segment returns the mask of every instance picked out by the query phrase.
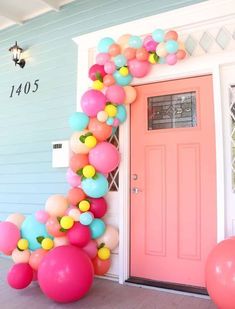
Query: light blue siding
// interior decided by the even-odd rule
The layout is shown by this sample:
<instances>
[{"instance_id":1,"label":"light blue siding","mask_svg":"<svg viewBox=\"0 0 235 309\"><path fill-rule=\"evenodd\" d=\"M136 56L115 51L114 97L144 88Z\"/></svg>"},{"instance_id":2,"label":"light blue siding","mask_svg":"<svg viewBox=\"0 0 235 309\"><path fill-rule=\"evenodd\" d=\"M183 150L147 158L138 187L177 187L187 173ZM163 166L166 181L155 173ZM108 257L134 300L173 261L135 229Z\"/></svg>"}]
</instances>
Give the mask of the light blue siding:
<instances>
[{"instance_id":1,"label":"light blue siding","mask_svg":"<svg viewBox=\"0 0 235 309\"><path fill-rule=\"evenodd\" d=\"M48 196L57 193L66 194L68 187L65 180L66 169L52 169L51 164L51 141L68 139L71 133L67 121L68 117L76 108L77 51L77 47L71 39L76 36L103 28L199 2L202 0L167 0L163 1L151 0L102 0L98 1L90 0L79 0L63 7L59 13L51 12L24 23L24 25L11 27L0 32L0 220L5 219L8 214L14 212L20 212L28 214L42 208ZM8 49L17 41L26 51L24 55L27 62L25 68L21 69L14 66ZM13 98L9 98L12 85L16 86L27 81L33 82L39 78L39 88L37 92L26 95L22 92L20 96L15 94ZM159 26L156 19L156 27Z\"/></svg>"}]
</instances>

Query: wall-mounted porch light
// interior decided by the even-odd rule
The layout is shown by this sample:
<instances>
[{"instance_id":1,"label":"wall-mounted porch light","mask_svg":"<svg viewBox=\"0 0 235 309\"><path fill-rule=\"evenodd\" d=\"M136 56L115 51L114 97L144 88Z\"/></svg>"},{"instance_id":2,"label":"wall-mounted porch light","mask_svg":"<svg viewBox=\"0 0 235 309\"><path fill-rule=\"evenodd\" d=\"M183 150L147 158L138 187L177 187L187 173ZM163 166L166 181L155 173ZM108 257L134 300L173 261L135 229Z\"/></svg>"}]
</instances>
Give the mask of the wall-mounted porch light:
<instances>
[{"instance_id":1,"label":"wall-mounted porch light","mask_svg":"<svg viewBox=\"0 0 235 309\"><path fill-rule=\"evenodd\" d=\"M24 50L17 45L17 41L16 41L14 46L10 47L9 51L12 53L13 57L12 59L15 63L16 66L17 64L22 68L24 67L26 62L25 61L24 59L21 59L21 55L23 51Z\"/></svg>"}]
</instances>

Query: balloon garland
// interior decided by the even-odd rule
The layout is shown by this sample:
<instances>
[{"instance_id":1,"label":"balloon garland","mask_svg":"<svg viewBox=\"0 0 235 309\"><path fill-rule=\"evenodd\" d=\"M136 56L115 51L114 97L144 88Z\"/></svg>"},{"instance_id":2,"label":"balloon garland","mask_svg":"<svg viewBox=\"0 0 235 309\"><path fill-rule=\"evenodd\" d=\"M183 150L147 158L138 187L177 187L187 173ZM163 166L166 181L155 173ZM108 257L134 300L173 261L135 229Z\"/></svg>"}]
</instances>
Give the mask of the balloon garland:
<instances>
[{"instance_id":1,"label":"balloon garland","mask_svg":"<svg viewBox=\"0 0 235 309\"><path fill-rule=\"evenodd\" d=\"M111 263L111 251L118 246L118 231L115 227L106 224L102 219L107 210L107 204L104 198L108 191L107 175L116 169L120 161L120 154L116 147L107 141L115 132L118 126L127 119L126 105L133 103L136 98L136 89L129 85L133 78L142 78L148 74L152 64L163 64L174 65L179 60L185 58L186 54L183 44L179 41L177 32L172 30L165 33L162 29L157 29L151 34L142 39L141 37L127 34L120 37L117 42L107 37L100 40L95 64L91 66L88 73L93 86L85 92L81 99L81 107L83 112L76 112L69 119L70 128L74 131L70 139L70 145L73 152L66 178L71 187L66 197L59 195L50 196L46 202L44 210L40 210L26 218L20 214L11 214L6 221L0 223L0 251L7 255L11 255L15 264L9 271L7 279L10 286L16 289L26 288L34 280L38 280L39 285L44 294L55 301L65 303L75 301L79 299L88 292L92 284L94 275L103 275L109 270Z\"/></svg>"}]
</instances>

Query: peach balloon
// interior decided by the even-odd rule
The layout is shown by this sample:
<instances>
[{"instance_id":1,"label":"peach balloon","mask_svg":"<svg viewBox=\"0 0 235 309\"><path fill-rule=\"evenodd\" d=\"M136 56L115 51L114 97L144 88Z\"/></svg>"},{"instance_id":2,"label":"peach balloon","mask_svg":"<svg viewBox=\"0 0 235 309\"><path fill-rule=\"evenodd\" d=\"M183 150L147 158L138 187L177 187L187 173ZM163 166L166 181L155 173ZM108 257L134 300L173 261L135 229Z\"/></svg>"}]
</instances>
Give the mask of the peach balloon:
<instances>
[{"instance_id":1,"label":"peach balloon","mask_svg":"<svg viewBox=\"0 0 235 309\"><path fill-rule=\"evenodd\" d=\"M34 251L33 251L31 255L29 260L29 264L34 270L38 270L40 262L41 262L43 258L47 253L47 251L42 249L38 249Z\"/></svg>"},{"instance_id":2,"label":"peach balloon","mask_svg":"<svg viewBox=\"0 0 235 309\"><path fill-rule=\"evenodd\" d=\"M88 134L88 130L84 130L79 132L74 132L71 137L70 140L70 144L71 150L75 153L83 154L87 154L89 152L90 148L85 145L85 143L82 143L80 139L81 136L86 134L87 132Z\"/></svg>"},{"instance_id":3,"label":"peach balloon","mask_svg":"<svg viewBox=\"0 0 235 309\"><path fill-rule=\"evenodd\" d=\"M60 195L51 195L47 200L45 206L45 210L52 216L60 217L64 215L65 212L68 207L68 201L64 196Z\"/></svg>"},{"instance_id":4,"label":"peach balloon","mask_svg":"<svg viewBox=\"0 0 235 309\"><path fill-rule=\"evenodd\" d=\"M74 221L79 221L81 213L79 209L75 208L74 208L70 210L68 214L68 215L74 219Z\"/></svg>"},{"instance_id":5,"label":"peach balloon","mask_svg":"<svg viewBox=\"0 0 235 309\"><path fill-rule=\"evenodd\" d=\"M124 56L129 60L131 60L135 58L136 56L136 50L133 48L130 47L126 48L123 52Z\"/></svg>"},{"instance_id":6,"label":"peach balloon","mask_svg":"<svg viewBox=\"0 0 235 309\"><path fill-rule=\"evenodd\" d=\"M65 232L60 231L61 227L59 222L57 218L58 217L50 217L46 223L46 228L48 233L53 236L56 237L61 237L65 235Z\"/></svg>"},{"instance_id":7,"label":"peach balloon","mask_svg":"<svg viewBox=\"0 0 235 309\"><path fill-rule=\"evenodd\" d=\"M168 31L165 35L164 39L167 40L173 40L177 41L178 37L178 33L175 31L173 30L169 30L171 31Z\"/></svg>"},{"instance_id":8,"label":"peach balloon","mask_svg":"<svg viewBox=\"0 0 235 309\"><path fill-rule=\"evenodd\" d=\"M25 218L25 216L19 213L13 213L15 214L11 214L7 217L6 221L9 222L13 223L14 224L20 229L23 222L24 222Z\"/></svg>"},{"instance_id":9,"label":"peach balloon","mask_svg":"<svg viewBox=\"0 0 235 309\"><path fill-rule=\"evenodd\" d=\"M136 89L134 87L130 86L124 86L125 96L124 104L130 104L134 102L136 98L137 94Z\"/></svg>"},{"instance_id":10,"label":"peach balloon","mask_svg":"<svg viewBox=\"0 0 235 309\"><path fill-rule=\"evenodd\" d=\"M136 50L136 58L137 60L144 61L148 60L149 56L149 54L147 50L143 47L139 48Z\"/></svg>"},{"instance_id":11,"label":"peach balloon","mask_svg":"<svg viewBox=\"0 0 235 309\"><path fill-rule=\"evenodd\" d=\"M168 53L167 52L165 48L165 44L166 43L162 42L160 43L159 43L156 49L156 53L159 57L163 57L163 58L167 56Z\"/></svg>"},{"instance_id":12,"label":"peach balloon","mask_svg":"<svg viewBox=\"0 0 235 309\"><path fill-rule=\"evenodd\" d=\"M89 164L88 155L86 154L75 154L71 157L70 162L70 167L73 171L73 172L77 173L77 171L84 167L84 166Z\"/></svg>"},{"instance_id":13,"label":"peach balloon","mask_svg":"<svg viewBox=\"0 0 235 309\"><path fill-rule=\"evenodd\" d=\"M100 111L97 115L97 119L101 122L106 122L106 121L108 118L109 117L107 112L105 111Z\"/></svg>"},{"instance_id":14,"label":"peach balloon","mask_svg":"<svg viewBox=\"0 0 235 309\"><path fill-rule=\"evenodd\" d=\"M16 248L16 249L13 250L12 255L12 259L16 264L19 263L28 263L30 258L30 254L31 254L29 250L27 250L21 251Z\"/></svg>"},{"instance_id":15,"label":"peach balloon","mask_svg":"<svg viewBox=\"0 0 235 309\"><path fill-rule=\"evenodd\" d=\"M68 191L68 200L71 205L76 206L78 205L78 203L86 198L86 196L84 192L81 188L73 188Z\"/></svg>"},{"instance_id":16,"label":"peach balloon","mask_svg":"<svg viewBox=\"0 0 235 309\"><path fill-rule=\"evenodd\" d=\"M68 237L55 237L53 241L54 241L54 247L60 247L58 246L68 245L69 243L68 239L66 238Z\"/></svg>"},{"instance_id":17,"label":"peach balloon","mask_svg":"<svg viewBox=\"0 0 235 309\"><path fill-rule=\"evenodd\" d=\"M185 46L183 41L179 40L177 41L178 45L178 50L185 50Z\"/></svg>"},{"instance_id":18,"label":"peach balloon","mask_svg":"<svg viewBox=\"0 0 235 309\"><path fill-rule=\"evenodd\" d=\"M117 44L119 44L121 48L122 53L124 49L128 47L129 38L132 36L130 34L126 34L124 35L123 35L120 37L119 38L117 41Z\"/></svg>"},{"instance_id":19,"label":"peach balloon","mask_svg":"<svg viewBox=\"0 0 235 309\"><path fill-rule=\"evenodd\" d=\"M111 56L114 57L121 53L121 46L120 48L119 44L113 44L110 46L108 51Z\"/></svg>"},{"instance_id":20,"label":"peach balloon","mask_svg":"<svg viewBox=\"0 0 235 309\"><path fill-rule=\"evenodd\" d=\"M112 85L115 84L115 81L114 77L110 74L108 74L104 76L103 81L104 86L105 86L107 87Z\"/></svg>"},{"instance_id":21,"label":"peach balloon","mask_svg":"<svg viewBox=\"0 0 235 309\"><path fill-rule=\"evenodd\" d=\"M186 56L186 52L183 50L178 50L176 54L177 59L180 60L184 59Z\"/></svg>"},{"instance_id":22,"label":"peach balloon","mask_svg":"<svg viewBox=\"0 0 235 309\"><path fill-rule=\"evenodd\" d=\"M101 122L96 118L90 118L90 121L88 127L89 131L93 133L93 134L99 142L100 141L104 141L110 137L112 133L112 126L107 125L105 122Z\"/></svg>"},{"instance_id":23,"label":"peach balloon","mask_svg":"<svg viewBox=\"0 0 235 309\"><path fill-rule=\"evenodd\" d=\"M111 250L113 250L118 246L119 238L119 234L117 229L111 225L107 225L106 228L105 232L100 238L96 239L97 244L99 247L102 243L103 244Z\"/></svg>"}]
</instances>

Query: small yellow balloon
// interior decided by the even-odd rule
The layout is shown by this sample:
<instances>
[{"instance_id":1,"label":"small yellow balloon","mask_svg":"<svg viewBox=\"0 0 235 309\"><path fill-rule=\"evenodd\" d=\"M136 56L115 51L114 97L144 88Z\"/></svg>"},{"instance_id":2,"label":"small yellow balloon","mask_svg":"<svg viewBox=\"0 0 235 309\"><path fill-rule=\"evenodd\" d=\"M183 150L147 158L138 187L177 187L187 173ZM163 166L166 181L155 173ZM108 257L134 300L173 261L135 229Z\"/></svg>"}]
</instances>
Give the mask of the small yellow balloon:
<instances>
[{"instance_id":1,"label":"small yellow balloon","mask_svg":"<svg viewBox=\"0 0 235 309\"><path fill-rule=\"evenodd\" d=\"M18 249L21 250L27 250L29 245L28 240L27 239L23 239L23 238L19 240L17 244Z\"/></svg>"},{"instance_id":2,"label":"small yellow balloon","mask_svg":"<svg viewBox=\"0 0 235 309\"><path fill-rule=\"evenodd\" d=\"M86 200L82 200L79 204L79 206L78 206L80 210L80 211L85 212L89 210L90 208L90 203Z\"/></svg>"},{"instance_id":3,"label":"small yellow balloon","mask_svg":"<svg viewBox=\"0 0 235 309\"><path fill-rule=\"evenodd\" d=\"M68 230L66 229L70 229L74 224L74 219L72 217L68 216L63 216L60 221L60 224L62 228Z\"/></svg>"},{"instance_id":4,"label":"small yellow balloon","mask_svg":"<svg viewBox=\"0 0 235 309\"><path fill-rule=\"evenodd\" d=\"M88 178L92 178L95 174L96 172L95 168L91 165L86 165L85 167L84 165L82 172L84 177Z\"/></svg>"},{"instance_id":5,"label":"small yellow balloon","mask_svg":"<svg viewBox=\"0 0 235 309\"><path fill-rule=\"evenodd\" d=\"M155 54L153 53L152 52L149 56L148 60L151 64L155 64L156 62L155 58Z\"/></svg>"},{"instance_id":6,"label":"small yellow balloon","mask_svg":"<svg viewBox=\"0 0 235 309\"><path fill-rule=\"evenodd\" d=\"M117 113L117 107L112 104L107 104L109 105L106 105L105 109L105 113L106 111L109 117L115 117Z\"/></svg>"},{"instance_id":7,"label":"small yellow balloon","mask_svg":"<svg viewBox=\"0 0 235 309\"><path fill-rule=\"evenodd\" d=\"M98 111L97 118L100 122L106 122L106 120L107 120L109 116L107 112L105 111L100 111L99 113Z\"/></svg>"},{"instance_id":8,"label":"small yellow balloon","mask_svg":"<svg viewBox=\"0 0 235 309\"><path fill-rule=\"evenodd\" d=\"M129 73L129 71L127 67L121 67L119 70L120 75L125 76L127 76Z\"/></svg>"},{"instance_id":9,"label":"small yellow balloon","mask_svg":"<svg viewBox=\"0 0 235 309\"><path fill-rule=\"evenodd\" d=\"M102 82L99 80L95 80L92 85L92 88L96 90L102 90L104 87L103 82Z\"/></svg>"},{"instance_id":10,"label":"small yellow balloon","mask_svg":"<svg viewBox=\"0 0 235 309\"><path fill-rule=\"evenodd\" d=\"M99 249L98 252L98 257L102 260L106 260L110 258L111 252L110 254L110 249L106 247L103 247Z\"/></svg>"},{"instance_id":11,"label":"small yellow balloon","mask_svg":"<svg viewBox=\"0 0 235 309\"><path fill-rule=\"evenodd\" d=\"M88 148L92 148L96 146L97 142L96 138L93 136L88 136L87 138L86 136L85 143L85 144Z\"/></svg>"},{"instance_id":12,"label":"small yellow balloon","mask_svg":"<svg viewBox=\"0 0 235 309\"><path fill-rule=\"evenodd\" d=\"M54 243L52 239L48 238L44 238L41 244L41 247L45 250L49 250L53 248L54 247Z\"/></svg>"}]
</instances>

